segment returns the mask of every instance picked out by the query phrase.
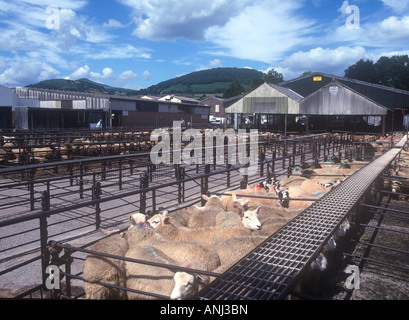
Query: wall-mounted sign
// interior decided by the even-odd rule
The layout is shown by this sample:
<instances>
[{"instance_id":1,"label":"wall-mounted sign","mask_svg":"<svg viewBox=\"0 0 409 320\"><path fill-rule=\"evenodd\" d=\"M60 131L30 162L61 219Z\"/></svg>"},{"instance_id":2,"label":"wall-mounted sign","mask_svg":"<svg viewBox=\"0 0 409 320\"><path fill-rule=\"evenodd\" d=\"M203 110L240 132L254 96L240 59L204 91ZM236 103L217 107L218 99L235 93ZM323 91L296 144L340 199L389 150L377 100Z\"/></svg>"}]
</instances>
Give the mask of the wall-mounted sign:
<instances>
[{"instance_id":1,"label":"wall-mounted sign","mask_svg":"<svg viewBox=\"0 0 409 320\"><path fill-rule=\"evenodd\" d=\"M313 81L322 81L322 77L320 76L314 76L313 79Z\"/></svg>"},{"instance_id":2,"label":"wall-mounted sign","mask_svg":"<svg viewBox=\"0 0 409 320\"><path fill-rule=\"evenodd\" d=\"M329 91L331 94L335 94L338 93L338 86L331 86L329 87Z\"/></svg>"}]
</instances>

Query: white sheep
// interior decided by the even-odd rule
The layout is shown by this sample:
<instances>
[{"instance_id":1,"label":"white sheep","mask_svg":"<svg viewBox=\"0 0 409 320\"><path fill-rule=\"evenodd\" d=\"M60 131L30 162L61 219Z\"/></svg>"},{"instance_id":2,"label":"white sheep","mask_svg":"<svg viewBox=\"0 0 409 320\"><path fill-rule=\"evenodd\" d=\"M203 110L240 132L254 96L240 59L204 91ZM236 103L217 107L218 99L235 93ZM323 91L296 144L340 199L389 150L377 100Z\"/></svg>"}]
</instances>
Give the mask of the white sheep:
<instances>
[{"instance_id":1,"label":"white sheep","mask_svg":"<svg viewBox=\"0 0 409 320\"><path fill-rule=\"evenodd\" d=\"M241 201L249 200L253 208L263 205L277 206L281 205L278 199L274 199L271 197L277 197L277 195L271 191L276 187L274 185L271 187L269 192L262 188L257 184L253 187L247 186L247 189L242 189L234 191L237 196L241 197ZM257 198L257 196L265 197L267 198Z\"/></svg>"},{"instance_id":2,"label":"white sheep","mask_svg":"<svg viewBox=\"0 0 409 320\"><path fill-rule=\"evenodd\" d=\"M196 294L205 286L210 282L210 277L203 275L194 273L194 272L189 273L185 271L179 271L175 273L174 278L175 285L170 297L173 300L182 300L190 298ZM205 270L203 265L194 260L192 261L188 261L181 266L185 267L190 268L198 270Z\"/></svg>"},{"instance_id":3,"label":"white sheep","mask_svg":"<svg viewBox=\"0 0 409 320\"><path fill-rule=\"evenodd\" d=\"M148 222L144 223L140 222L135 224L132 224L132 219L131 221L131 225L126 232L122 235L123 237L127 242L129 247L135 246L139 245L145 241L147 241L153 237L155 236L155 231Z\"/></svg>"},{"instance_id":4,"label":"white sheep","mask_svg":"<svg viewBox=\"0 0 409 320\"><path fill-rule=\"evenodd\" d=\"M235 237L246 236L251 235L251 230L258 230L261 226L257 218L257 213L254 211L246 211L242 219L243 225L239 227L232 228L218 227L203 228L197 229L192 229L180 227L179 228L172 223L172 220L167 217L167 211L160 215L156 215L149 220L150 225L155 225L155 230L169 240L178 241L202 241L211 244Z\"/></svg>"},{"instance_id":5,"label":"white sheep","mask_svg":"<svg viewBox=\"0 0 409 320\"><path fill-rule=\"evenodd\" d=\"M205 211L216 209L221 209L223 208L223 204L221 199L222 198L216 195L214 195L208 196L204 194L203 193L202 198L207 201L203 207L200 207L196 205L192 206L195 208L200 212Z\"/></svg>"},{"instance_id":6,"label":"white sheep","mask_svg":"<svg viewBox=\"0 0 409 320\"><path fill-rule=\"evenodd\" d=\"M220 265L220 260L218 255L216 251L210 244L199 241L183 241L175 242L168 239L157 233L149 241L144 241L143 245L149 245L158 249L165 253L168 256L179 263L190 260L194 260L200 263L205 266L206 270L212 271Z\"/></svg>"},{"instance_id":7,"label":"white sheep","mask_svg":"<svg viewBox=\"0 0 409 320\"><path fill-rule=\"evenodd\" d=\"M125 262L126 276L126 285L128 289L136 290L164 296L169 296L175 299L188 299L198 292L200 283L204 282L203 277L195 276L191 279L192 283L189 282L187 287L183 288L178 287L183 284L183 279L187 273L178 273L176 269L159 267L127 261ZM125 257L129 258L178 266L178 263L156 248L147 246L137 246L128 250ZM127 291L127 295L128 299L157 299L156 297L150 296L139 292Z\"/></svg>"},{"instance_id":8,"label":"white sheep","mask_svg":"<svg viewBox=\"0 0 409 320\"><path fill-rule=\"evenodd\" d=\"M192 228L206 228L210 227L219 226L223 220L228 220L230 222L227 222L230 226L233 221L232 218L236 219L238 216L240 220L244 215L245 210L246 212L247 204L251 201L247 200L237 199L236 195L232 193L232 201L226 207L231 210L222 209L218 207L213 207L208 209L208 210L195 213L190 217L188 222L187 227ZM225 218L223 219L223 215Z\"/></svg>"},{"instance_id":9,"label":"white sheep","mask_svg":"<svg viewBox=\"0 0 409 320\"><path fill-rule=\"evenodd\" d=\"M192 211L190 207L184 209L175 211L169 213L169 217L172 217L180 226L184 226L187 227L188 221L192 214Z\"/></svg>"},{"instance_id":10,"label":"white sheep","mask_svg":"<svg viewBox=\"0 0 409 320\"><path fill-rule=\"evenodd\" d=\"M238 208L242 207L247 210L250 203L251 203L251 199L245 199L237 198L235 191L229 191L225 193L231 193L231 196L227 196L225 195L221 196L222 203L224 211L237 211L237 207Z\"/></svg>"},{"instance_id":11,"label":"white sheep","mask_svg":"<svg viewBox=\"0 0 409 320\"><path fill-rule=\"evenodd\" d=\"M282 227L299 214L303 210L297 209L299 210L295 210L279 207L261 206L258 214L258 218L261 224L261 229L257 231L253 232L255 236L256 235L267 237L274 233Z\"/></svg>"},{"instance_id":12,"label":"white sheep","mask_svg":"<svg viewBox=\"0 0 409 320\"><path fill-rule=\"evenodd\" d=\"M214 226L215 217L220 210L223 210L223 205L220 197L216 195L212 195L209 197L203 194L202 197L206 202L204 206L202 207L195 205L188 209L191 213L190 217L188 219L186 227L193 228L207 227Z\"/></svg>"},{"instance_id":13,"label":"white sheep","mask_svg":"<svg viewBox=\"0 0 409 320\"><path fill-rule=\"evenodd\" d=\"M115 288L96 284L96 282L103 282L118 286L125 287L125 265L123 260L107 258L96 254L88 254L84 264L83 275L85 281L84 286L84 290L86 295L86 299L122 299L127 296L122 290ZM124 256L128 250L129 246L127 237L122 234L114 234L106 238L100 240L91 246L89 250L120 256ZM138 233L134 230L138 230L140 235L139 240L146 237L145 227L146 215L138 213L130 216L131 225L126 233ZM154 235L154 231L150 231L150 236Z\"/></svg>"},{"instance_id":14,"label":"white sheep","mask_svg":"<svg viewBox=\"0 0 409 320\"><path fill-rule=\"evenodd\" d=\"M123 260L109 258L92 254L88 254L84 264L83 272L85 297L88 299L98 300L113 299L123 299L127 296L122 290L115 288L97 284L97 282L102 282L118 286L125 287L125 266ZM114 234L95 243L90 249L99 252L121 256L124 256L128 250L128 243L120 234Z\"/></svg>"},{"instance_id":15,"label":"white sheep","mask_svg":"<svg viewBox=\"0 0 409 320\"><path fill-rule=\"evenodd\" d=\"M243 236L245 237L240 237L228 239L219 243L215 244L215 248L220 258L221 266L231 266L263 242L267 238L260 236ZM215 268L214 272L220 271L220 267L216 269Z\"/></svg>"}]
</instances>

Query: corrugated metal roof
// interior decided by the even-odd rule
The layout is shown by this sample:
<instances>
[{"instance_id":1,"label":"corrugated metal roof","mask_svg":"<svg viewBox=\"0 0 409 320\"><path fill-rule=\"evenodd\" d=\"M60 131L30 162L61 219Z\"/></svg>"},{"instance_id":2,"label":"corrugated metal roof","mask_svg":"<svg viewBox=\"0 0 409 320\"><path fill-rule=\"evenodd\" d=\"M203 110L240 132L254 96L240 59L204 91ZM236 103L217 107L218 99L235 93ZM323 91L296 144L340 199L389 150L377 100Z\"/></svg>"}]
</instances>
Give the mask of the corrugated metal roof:
<instances>
[{"instance_id":1,"label":"corrugated metal roof","mask_svg":"<svg viewBox=\"0 0 409 320\"><path fill-rule=\"evenodd\" d=\"M279 85L268 83L268 85L286 95L292 99L296 101L299 101L303 99L304 97L289 88L283 87Z\"/></svg>"},{"instance_id":2,"label":"corrugated metal roof","mask_svg":"<svg viewBox=\"0 0 409 320\"><path fill-rule=\"evenodd\" d=\"M397 89L390 87L358 80L341 77L330 74L327 74L319 72L315 72L315 73L280 83L279 85L290 89L306 97L334 80L339 82L365 97L391 110L397 107L409 108L409 91ZM314 81L314 77L322 77L321 81Z\"/></svg>"}]
</instances>

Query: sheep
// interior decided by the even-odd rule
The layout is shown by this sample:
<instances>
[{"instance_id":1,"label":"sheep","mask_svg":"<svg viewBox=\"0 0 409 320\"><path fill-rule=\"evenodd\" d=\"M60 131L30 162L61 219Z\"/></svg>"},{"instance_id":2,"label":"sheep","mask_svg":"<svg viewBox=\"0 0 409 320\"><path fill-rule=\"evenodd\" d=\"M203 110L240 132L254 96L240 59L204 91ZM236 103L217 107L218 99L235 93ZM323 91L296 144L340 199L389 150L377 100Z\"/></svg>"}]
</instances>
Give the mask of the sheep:
<instances>
[{"instance_id":1,"label":"sheep","mask_svg":"<svg viewBox=\"0 0 409 320\"><path fill-rule=\"evenodd\" d=\"M180 300L187 299L193 296L201 290L205 286L210 283L210 277L198 274L193 273L188 273L185 271L179 271L175 273L174 278L175 285L170 297L173 300ZM194 261L189 261L182 265L184 267L200 270L204 270L204 266L197 262L193 260Z\"/></svg>"},{"instance_id":2,"label":"sheep","mask_svg":"<svg viewBox=\"0 0 409 320\"><path fill-rule=\"evenodd\" d=\"M96 254L88 254L84 264L83 275L85 281L84 286L84 290L86 295L86 299L123 299L127 295L121 290L116 288L99 285L95 282L103 282L118 286L125 287L125 266L123 260L115 259L99 256ZM90 247L91 250L104 253L120 256L124 256L128 250L129 246L127 238L122 234L114 234L106 238L100 240ZM131 225L128 230L136 229L141 230L145 227L146 216L138 213L130 216Z\"/></svg>"},{"instance_id":3,"label":"sheep","mask_svg":"<svg viewBox=\"0 0 409 320\"><path fill-rule=\"evenodd\" d=\"M284 187L297 186L301 185L304 181L308 180L307 178L299 176L290 176L290 177L282 179L279 182L279 187Z\"/></svg>"},{"instance_id":4,"label":"sheep","mask_svg":"<svg viewBox=\"0 0 409 320\"><path fill-rule=\"evenodd\" d=\"M238 227L243 224L242 219L242 218L238 213L230 211L225 212L225 211L221 212L220 212L216 215L215 220L216 226L221 227Z\"/></svg>"},{"instance_id":5,"label":"sheep","mask_svg":"<svg viewBox=\"0 0 409 320\"><path fill-rule=\"evenodd\" d=\"M220 258L221 266L231 266L263 242L267 238L260 236L246 236L242 237L238 237L229 239L218 243L214 246ZM214 270L214 272L219 272L217 271L221 269L219 268Z\"/></svg>"},{"instance_id":6,"label":"sheep","mask_svg":"<svg viewBox=\"0 0 409 320\"><path fill-rule=\"evenodd\" d=\"M220 265L220 261L215 250L209 245L205 243L197 241L181 241L176 245L168 239L156 232L154 228L157 227L161 217L165 215L178 227L179 227L177 223L175 223L173 219L168 217L168 211L166 211L162 214L157 214L148 220L146 224L140 223L135 226L131 226L123 236L127 240L129 248L132 248L143 245L147 245L152 246L162 251L177 262L182 262L191 259L195 259L205 265L208 270L212 270Z\"/></svg>"},{"instance_id":7,"label":"sheep","mask_svg":"<svg viewBox=\"0 0 409 320\"><path fill-rule=\"evenodd\" d=\"M235 192L228 192L226 193L231 193L231 196L224 196L226 195L221 196L222 203L223 205L223 209L226 211L236 211L240 206L244 208L244 209L248 209L248 207L251 201L250 199L242 199L237 198L237 196Z\"/></svg>"},{"instance_id":8,"label":"sheep","mask_svg":"<svg viewBox=\"0 0 409 320\"><path fill-rule=\"evenodd\" d=\"M114 285L125 287L125 266L123 260L113 259L92 254L88 254L83 268L84 288L86 299L124 299L126 294L121 290L116 288L99 285L97 282L103 282ZM128 243L120 234L114 234L95 243L90 249L96 251L120 256L124 256L128 250Z\"/></svg>"},{"instance_id":9,"label":"sheep","mask_svg":"<svg viewBox=\"0 0 409 320\"><path fill-rule=\"evenodd\" d=\"M150 265L125 261L126 279L126 285L128 289L147 292L154 294L165 296L169 296L173 299L188 299L198 292L199 288L199 283L204 283L204 277L196 276L188 280L193 280L193 282L188 282L186 287L182 288L180 286L184 283L183 280L189 273L179 273L171 267L180 265L161 251L153 247L147 246L137 246L128 250L125 256L129 258L172 265L169 269L161 267L156 267ZM127 298L131 300L138 299L157 299L156 297L142 294L142 293L131 291L127 291ZM188 265L194 265L190 260ZM195 266L201 266L197 262Z\"/></svg>"},{"instance_id":10,"label":"sheep","mask_svg":"<svg viewBox=\"0 0 409 320\"><path fill-rule=\"evenodd\" d=\"M176 243L167 239L159 234L155 234L150 240L143 243L145 245L149 245L158 249L165 253L168 256L179 263L189 260L195 260L197 261L206 267L206 270L213 270L219 266L220 266L220 260L218 255L215 249L209 244L199 241L180 241Z\"/></svg>"},{"instance_id":11,"label":"sheep","mask_svg":"<svg viewBox=\"0 0 409 320\"><path fill-rule=\"evenodd\" d=\"M213 227L219 225L221 222L223 214L227 212L230 214L225 217L228 217L228 220L232 221L231 218L237 216L243 217L245 209L250 200L237 199L236 195L232 193L232 201L227 206L227 211L224 212L225 208L221 209L218 207L213 207L209 210L196 213L191 216L188 221L187 227L192 228L204 228ZM236 212L236 215L232 214Z\"/></svg>"},{"instance_id":12,"label":"sheep","mask_svg":"<svg viewBox=\"0 0 409 320\"><path fill-rule=\"evenodd\" d=\"M202 194L202 198L207 201L203 207L199 207L195 205L191 207L192 208L188 210L192 213L187 222L187 227L192 228L206 227L214 225L214 221L215 215L220 211L218 210L223 210L223 205L220 197L216 195L209 196Z\"/></svg>"},{"instance_id":13,"label":"sheep","mask_svg":"<svg viewBox=\"0 0 409 320\"><path fill-rule=\"evenodd\" d=\"M271 193L271 189L274 189L274 184L270 189L270 194L268 191L256 184L254 187L247 186L247 188L245 189L235 191L236 195L241 197L241 201L248 200L252 201L251 202L251 207L255 208L262 205L280 206L280 202L276 199L270 198L273 194ZM252 197L253 195L256 196L262 196L267 198L262 198ZM276 196L275 193L274 196ZM248 196L250 197L245 197Z\"/></svg>"},{"instance_id":14,"label":"sheep","mask_svg":"<svg viewBox=\"0 0 409 320\"><path fill-rule=\"evenodd\" d=\"M279 189L279 186L275 186L277 187L273 187L273 191L278 197L279 198L278 201L281 206L285 208L288 208L289 202L289 195L288 188L284 189Z\"/></svg>"},{"instance_id":15,"label":"sheep","mask_svg":"<svg viewBox=\"0 0 409 320\"><path fill-rule=\"evenodd\" d=\"M296 286L294 292L300 292L308 294L315 295L321 291L321 281L323 276L322 274L326 271L328 266L328 262L324 254L321 252L317 257L308 267L304 273L302 277Z\"/></svg>"},{"instance_id":16,"label":"sheep","mask_svg":"<svg viewBox=\"0 0 409 320\"><path fill-rule=\"evenodd\" d=\"M216 195L211 195L210 197L204 194L203 193L202 198L207 201L203 207L199 207L195 205L193 207L197 209L200 212L206 212L215 209L221 209L223 206L222 202L221 197L220 197Z\"/></svg>"},{"instance_id":17,"label":"sheep","mask_svg":"<svg viewBox=\"0 0 409 320\"><path fill-rule=\"evenodd\" d=\"M232 228L220 227L216 227L193 229L185 228L181 227L179 228L174 225L167 215L167 211L160 215L156 215L149 220L150 225L156 225L155 230L169 240L178 241L202 241L211 244L215 243L234 237L246 236L251 235L251 230L258 230L261 226L257 218L257 213L254 211L246 211L242 219L243 225L239 227Z\"/></svg>"},{"instance_id":18,"label":"sheep","mask_svg":"<svg viewBox=\"0 0 409 320\"><path fill-rule=\"evenodd\" d=\"M173 218L175 222L177 222L180 226L184 226L187 227L189 219L192 214L190 207L189 207L182 210L179 210L172 212L169 213L169 217Z\"/></svg>"},{"instance_id":19,"label":"sheep","mask_svg":"<svg viewBox=\"0 0 409 320\"><path fill-rule=\"evenodd\" d=\"M261 224L261 229L252 233L256 235L268 237L274 233L282 227L299 214L303 210L297 209L299 210L293 210L279 207L261 206L258 215L259 220Z\"/></svg>"}]
</instances>

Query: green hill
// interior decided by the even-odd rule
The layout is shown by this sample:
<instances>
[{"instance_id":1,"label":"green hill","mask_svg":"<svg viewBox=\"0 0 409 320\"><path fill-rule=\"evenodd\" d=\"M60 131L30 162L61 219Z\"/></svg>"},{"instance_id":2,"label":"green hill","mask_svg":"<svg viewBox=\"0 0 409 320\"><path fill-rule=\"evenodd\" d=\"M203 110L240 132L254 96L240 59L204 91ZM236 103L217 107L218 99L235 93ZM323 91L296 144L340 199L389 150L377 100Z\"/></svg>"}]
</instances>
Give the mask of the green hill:
<instances>
[{"instance_id":1,"label":"green hill","mask_svg":"<svg viewBox=\"0 0 409 320\"><path fill-rule=\"evenodd\" d=\"M85 78L76 80L56 79L47 80L34 84L26 86L28 87L45 89L62 90L91 93L99 94L116 95L125 95L129 96L134 95L138 95L138 91L134 90L113 87L92 81Z\"/></svg>"},{"instance_id":2,"label":"green hill","mask_svg":"<svg viewBox=\"0 0 409 320\"><path fill-rule=\"evenodd\" d=\"M86 79L71 80L59 79L54 79L42 81L36 84L28 85L28 87L59 90L63 90L101 94L134 96L174 94L188 96L208 94L223 94L233 81L238 81L247 89L255 79L262 79L264 74L262 72L246 68L215 68L212 69L194 72L178 77L158 83L145 89L137 90L133 90L113 87L99 83Z\"/></svg>"},{"instance_id":3,"label":"green hill","mask_svg":"<svg viewBox=\"0 0 409 320\"><path fill-rule=\"evenodd\" d=\"M171 94L189 95L202 94L214 94L218 93L223 94L230 84L232 82L236 80L242 83L245 88L249 87L254 79L260 79L264 76L262 72L246 68L214 68L190 73L182 76L161 82L145 89L141 89L139 93L152 95Z\"/></svg>"}]
</instances>

